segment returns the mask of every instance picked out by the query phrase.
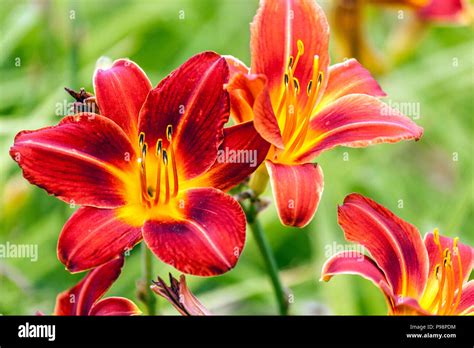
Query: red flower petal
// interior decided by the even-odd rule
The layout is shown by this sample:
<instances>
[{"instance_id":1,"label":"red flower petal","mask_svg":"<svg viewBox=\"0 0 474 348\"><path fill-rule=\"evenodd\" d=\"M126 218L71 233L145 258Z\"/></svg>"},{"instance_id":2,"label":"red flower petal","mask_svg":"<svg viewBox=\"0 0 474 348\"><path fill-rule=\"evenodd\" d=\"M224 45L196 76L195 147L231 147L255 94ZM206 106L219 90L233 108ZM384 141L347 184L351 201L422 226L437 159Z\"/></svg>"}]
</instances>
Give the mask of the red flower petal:
<instances>
[{"instance_id":1,"label":"red flower petal","mask_svg":"<svg viewBox=\"0 0 474 348\"><path fill-rule=\"evenodd\" d=\"M254 119L254 113L252 108L246 99L244 92L241 90L235 89L237 90L229 91L230 102L231 104L231 113L230 115L234 122L238 124L241 123L251 121Z\"/></svg>"},{"instance_id":2,"label":"red flower petal","mask_svg":"<svg viewBox=\"0 0 474 348\"><path fill-rule=\"evenodd\" d=\"M304 54L301 56L294 75L299 79L301 86L306 87L312 75L314 55L319 55L319 69L327 77L327 68L329 64L328 44L329 40L329 27L324 12L315 1L305 0L283 0L279 1L262 1L259 9L251 25L251 51L252 59L251 72L266 75L273 103L275 105L283 87L283 78L290 56L296 57L297 51L297 41L301 40L304 45ZM302 93L301 99L304 103L307 98Z\"/></svg>"},{"instance_id":3,"label":"red flower petal","mask_svg":"<svg viewBox=\"0 0 474 348\"><path fill-rule=\"evenodd\" d=\"M243 91L237 90L229 92L231 108L231 112L230 115L236 123L242 123L247 121L251 121L254 118L252 109L248 101L245 99L246 97ZM229 80L231 80L234 76L238 74L242 74L247 75L250 70L245 64L235 57L227 55L222 57L224 57L229 67Z\"/></svg>"},{"instance_id":4,"label":"red flower petal","mask_svg":"<svg viewBox=\"0 0 474 348\"><path fill-rule=\"evenodd\" d=\"M145 241L152 251L164 262L168 263L182 272L202 276L211 276L221 274L226 272L234 267L242 251L245 240L245 216L239 205L234 199L218 190L209 188L190 189L186 194L185 213L185 219L181 220L155 221L151 220L144 224L143 235Z\"/></svg>"},{"instance_id":5,"label":"red flower petal","mask_svg":"<svg viewBox=\"0 0 474 348\"><path fill-rule=\"evenodd\" d=\"M422 136L423 130L407 117L402 115L377 99L368 95L352 94L343 97L332 103L320 111L311 121L307 139L312 139L305 143L303 151L297 155L297 162L310 161L322 152L337 146L362 147L380 143L392 143L407 139L413 139L417 140Z\"/></svg>"},{"instance_id":6,"label":"red flower petal","mask_svg":"<svg viewBox=\"0 0 474 348\"><path fill-rule=\"evenodd\" d=\"M230 55L226 55L222 56L224 57L228 65L229 69L229 78L231 78L235 75L239 73L243 74L247 74L250 72L250 68L247 67L242 61L237 58Z\"/></svg>"},{"instance_id":7,"label":"red flower petal","mask_svg":"<svg viewBox=\"0 0 474 348\"><path fill-rule=\"evenodd\" d=\"M198 177L188 183L188 187L213 187L225 191L230 189L241 182L257 169L266 157L270 144L263 139L254 128L252 122L248 122L230 127L224 129L224 140L219 150L216 162L205 174Z\"/></svg>"},{"instance_id":8,"label":"red flower petal","mask_svg":"<svg viewBox=\"0 0 474 348\"><path fill-rule=\"evenodd\" d=\"M94 76L94 87L99 108L101 114L107 116L118 124L133 141L138 135L137 129L138 117L141 108L152 86L148 78L141 68L132 61L125 59L121 59L114 62L114 63L109 69L96 69Z\"/></svg>"},{"instance_id":9,"label":"red flower petal","mask_svg":"<svg viewBox=\"0 0 474 348\"><path fill-rule=\"evenodd\" d=\"M262 75L249 74L251 75L236 74L226 87L232 97L233 107L234 112L241 114L246 113L251 107L255 128L263 138L277 147L283 148L284 146L278 122L274 113L268 91L266 77ZM246 116L238 116L242 121L252 119Z\"/></svg>"},{"instance_id":10,"label":"red flower petal","mask_svg":"<svg viewBox=\"0 0 474 348\"><path fill-rule=\"evenodd\" d=\"M418 231L415 227L396 216L386 208L371 200L358 194L351 194L345 198L343 205L338 208L338 221L344 232L346 239L360 244L367 248L375 262L384 273L395 294L417 298L421 296L427 282L428 270L428 255Z\"/></svg>"},{"instance_id":11,"label":"red flower petal","mask_svg":"<svg viewBox=\"0 0 474 348\"><path fill-rule=\"evenodd\" d=\"M473 315L474 313L474 280L472 280L463 285L462 292L460 302L456 310L457 315L458 314L467 315Z\"/></svg>"},{"instance_id":12,"label":"red flower petal","mask_svg":"<svg viewBox=\"0 0 474 348\"><path fill-rule=\"evenodd\" d=\"M474 262L474 250L471 246L460 243L457 244L461 261L462 275L463 283L468 280L472 270ZM429 275L434 275L434 268L438 265L442 264L444 257L440 254L439 249L434 240L434 234L431 233L426 234L424 242L428 253L429 261ZM448 237L440 236L439 237L442 253L446 249L450 250L452 254L452 261L454 272L454 287L455 289L459 288L459 269L457 256L453 254L453 239ZM431 281L438 283L437 279L432 279Z\"/></svg>"},{"instance_id":13,"label":"red flower petal","mask_svg":"<svg viewBox=\"0 0 474 348\"><path fill-rule=\"evenodd\" d=\"M341 252L334 255L325 262L322 269L321 279L328 282L334 275L343 274L354 274L359 275L371 281L384 292L384 287L380 287L383 282L387 287L388 285L387 280L383 272L371 258L357 251L344 251L346 252ZM390 295L384 293L386 297Z\"/></svg>"},{"instance_id":14,"label":"red flower petal","mask_svg":"<svg viewBox=\"0 0 474 348\"><path fill-rule=\"evenodd\" d=\"M165 149L168 145L166 130L168 125L173 126L173 138L174 148L177 158L178 171L188 180L202 173L215 162L218 148L223 140L223 127L229 116L229 98L223 87L228 78L228 67L224 58L213 52L205 52L192 57L167 77L154 89L150 93L140 113L139 124L139 130L145 133L145 140L154 152L157 140L161 138Z\"/></svg>"},{"instance_id":15,"label":"red flower petal","mask_svg":"<svg viewBox=\"0 0 474 348\"><path fill-rule=\"evenodd\" d=\"M58 295L55 310L55 315L88 315L90 310L96 301L100 299L111 286L119 276L124 262L123 256L121 256L89 272L77 285L70 289L65 291Z\"/></svg>"},{"instance_id":16,"label":"red flower petal","mask_svg":"<svg viewBox=\"0 0 474 348\"><path fill-rule=\"evenodd\" d=\"M270 177L273 194L276 204L279 217L282 223L287 226L304 227L311 221L317 209L323 190L324 182L323 173L320 166L316 164L309 163L298 165L294 165L276 164L267 159L266 164Z\"/></svg>"},{"instance_id":17,"label":"red flower petal","mask_svg":"<svg viewBox=\"0 0 474 348\"><path fill-rule=\"evenodd\" d=\"M94 304L103 296L116 280L119 276L124 263L124 258L121 254L119 257L108 262L94 269L84 278L84 282L78 300L77 311L77 315L88 315Z\"/></svg>"},{"instance_id":18,"label":"red flower petal","mask_svg":"<svg viewBox=\"0 0 474 348\"><path fill-rule=\"evenodd\" d=\"M91 309L89 315L94 316L126 316L139 315L142 313L138 307L134 303L128 299L121 297L108 297L97 302Z\"/></svg>"},{"instance_id":19,"label":"red flower petal","mask_svg":"<svg viewBox=\"0 0 474 348\"><path fill-rule=\"evenodd\" d=\"M80 282L70 289L62 292L57 296L56 301L54 312L54 315L61 316L73 316L77 315L77 303L84 283L87 278L83 278Z\"/></svg>"},{"instance_id":20,"label":"red flower petal","mask_svg":"<svg viewBox=\"0 0 474 348\"><path fill-rule=\"evenodd\" d=\"M455 22L460 20L462 13L466 10L468 5L462 0L431 0L428 5L419 10L418 9L418 14L421 18L425 20L436 21L440 21Z\"/></svg>"},{"instance_id":21,"label":"red flower petal","mask_svg":"<svg viewBox=\"0 0 474 348\"><path fill-rule=\"evenodd\" d=\"M89 207L81 207L74 213L64 226L58 241L58 257L61 262L66 265L67 269L72 272L80 272L100 265L115 258L120 255L125 251L130 249L142 239L140 227L134 227L129 225L117 218L117 211L112 209L100 209Z\"/></svg>"},{"instance_id":22,"label":"red flower petal","mask_svg":"<svg viewBox=\"0 0 474 348\"><path fill-rule=\"evenodd\" d=\"M91 205L101 207L117 207L124 204L124 185L122 177L125 171L129 170L130 162L135 160L135 153L125 134L115 123L104 117L93 114L81 114L65 117L58 126L44 128L36 131L23 131L16 136L14 144L10 150L11 157L18 162L23 171L23 175L27 180L68 203Z\"/></svg>"},{"instance_id":23,"label":"red flower petal","mask_svg":"<svg viewBox=\"0 0 474 348\"><path fill-rule=\"evenodd\" d=\"M416 299L409 297L394 297L392 298L393 302L393 315L420 315L424 316L431 315L431 313L422 308L418 301Z\"/></svg>"},{"instance_id":24,"label":"red flower petal","mask_svg":"<svg viewBox=\"0 0 474 348\"><path fill-rule=\"evenodd\" d=\"M328 75L328 83L324 92L322 98L317 107L319 111L332 102L346 95L353 94L364 94L376 97L383 97L387 95L385 93L381 88L377 82L372 76L370 72L363 67L356 59L350 59L341 63L333 65L329 68Z\"/></svg>"}]
</instances>

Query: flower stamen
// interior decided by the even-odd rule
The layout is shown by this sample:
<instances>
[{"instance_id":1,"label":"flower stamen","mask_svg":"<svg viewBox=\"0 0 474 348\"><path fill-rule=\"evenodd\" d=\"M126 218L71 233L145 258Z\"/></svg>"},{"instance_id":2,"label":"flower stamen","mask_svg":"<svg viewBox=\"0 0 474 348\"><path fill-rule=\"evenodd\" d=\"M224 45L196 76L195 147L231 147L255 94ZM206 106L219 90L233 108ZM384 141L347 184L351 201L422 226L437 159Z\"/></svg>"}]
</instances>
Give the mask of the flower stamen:
<instances>
[{"instance_id":1,"label":"flower stamen","mask_svg":"<svg viewBox=\"0 0 474 348\"><path fill-rule=\"evenodd\" d=\"M442 287L444 287L444 280L441 279L444 277L444 272L443 270L441 276L440 273L441 264L437 264L434 268L434 272L435 276L438 281L438 291L435 296L433 300L429 306L428 307L428 311L431 312L433 311L435 307L439 300L439 289Z\"/></svg>"},{"instance_id":2,"label":"flower stamen","mask_svg":"<svg viewBox=\"0 0 474 348\"><path fill-rule=\"evenodd\" d=\"M290 153L299 148L304 141L306 137L308 129L311 116L311 112L303 112L304 117L303 121L301 125L295 133L295 137L294 137L288 150ZM320 87L322 82L323 76L322 72L319 72L316 88L313 91L313 96L318 94ZM307 89L311 89L310 85L312 85L312 81L311 79ZM314 96L312 97L314 100Z\"/></svg>"},{"instance_id":3,"label":"flower stamen","mask_svg":"<svg viewBox=\"0 0 474 348\"><path fill-rule=\"evenodd\" d=\"M146 163L147 145L143 138L141 149L141 156L139 160L140 164L140 177L141 191L141 195L142 203L148 205L148 197L149 199L147 184L146 167Z\"/></svg>"},{"instance_id":4,"label":"flower stamen","mask_svg":"<svg viewBox=\"0 0 474 348\"><path fill-rule=\"evenodd\" d=\"M319 69L319 56L315 54L313 61L313 73L312 78L309 82L307 88L308 99L303 113L306 115L310 114L315 105L316 100L324 77L322 72ZM313 89L314 81L317 81L316 88Z\"/></svg>"},{"instance_id":5,"label":"flower stamen","mask_svg":"<svg viewBox=\"0 0 474 348\"><path fill-rule=\"evenodd\" d=\"M165 150L163 150L163 160L165 175L165 204L167 204L169 202L170 198L170 185L169 181L168 164L168 158L167 151Z\"/></svg>"},{"instance_id":6,"label":"flower stamen","mask_svg":"<svg viewBox=\"0 0 474 348\"><path fill-rule=\"evenodd\" d=\"M172 125L168 125L167 128L167 138L169 142L170 160L172 165L173 177L173 186L174 184L173 192L173 196L176 197L178 193L179 188L178 183L178 173L176 163L175 155L173 147L172 138L173 130Z\"/></svg>"},{"instance_id":7,"label":"flower stamen","mask_svg":"<svg viewBox=\"0 0 474 348\"><path fill-rule=\"evenodd\" d=\"M298 51L296 57L289 56L286 71L284 75L284 90L277 109L277 118L280 119L280 117L283 113L283 109L286 105L284 124L282 127L283 131L283 139L289 139L294 131L297 124L298 119L296 103L297 96L300 91L300 84L297 78L293 74L296 68L300 58L304 53L304 46L302 41L298 39L297 44Z\"/></svg>"},{"instance_id":8,"label":"flower stamen","mask_svg":"<svg viewBox=\"0 0 474 348\"><path fill-rule=\"evenodd\" d=\"M443 303L443 295L446 281L447 277L447 271L448 259L447 255L446 255L443 260L442 265L442 276L441 280L439 284L438 292L436 297L436 301L435 301L438 306L438 311L436 312L440 313L442 309ZM449 252L449 249L445 251Z\"/></svg>"},{"instance_id":9,"label":"flower stamen","mask_svg":"<svg viewBox=\"0 0 474 348\"><path fill-rule=\"evenodd\" d=\"M156 185L154 201L154 204L157 204L159 202L161 189L160 190L161 184L161 166L162 150L163 152L162 145L162 139L157 140L156 148L156 152L155 154L158 159L158 163Z\"/></svg>"},{"instance_id":10,"label":"flower stamen","mask_svg":"<svg viewBox=\"0 0 474 348\"><path fill-rule=\"evenodd\" d=\"M456 300L454 304L453 303L449 313L453 313L457 308L459 305L462 293L463 276L462 267L462 262L458 246L458 242L459 238L457 236L453 241L453 255L456 256L458 265L458 287L457 291ZM454 272L454 267L453 269L453 274Z\"/></svg>"}]
</instances>

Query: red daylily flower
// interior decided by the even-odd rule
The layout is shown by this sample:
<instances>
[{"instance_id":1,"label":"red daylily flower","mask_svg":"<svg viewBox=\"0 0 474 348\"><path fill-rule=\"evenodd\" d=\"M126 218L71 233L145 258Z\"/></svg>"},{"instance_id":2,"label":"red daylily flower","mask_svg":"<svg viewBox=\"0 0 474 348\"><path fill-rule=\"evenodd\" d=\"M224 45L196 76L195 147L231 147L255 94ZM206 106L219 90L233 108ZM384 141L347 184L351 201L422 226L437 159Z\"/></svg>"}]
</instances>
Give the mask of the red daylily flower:
<instances>
[{"instance_id":1,"label":"red daylily flower","mask_svg":"<svg viewBox=\"0 0 474 348\"><path fill-rule=\"evenodd\" d=\"M222 86L228 81L228 69L225 59L212 52L204 52L191 58L153 88L145 73L134 63L125 59L117 60L109 69L98 69L94 76L96 100L101 114L82 113L66 117L56 126L33 131L21 131L16 137L10 153L20 166L26 179L66 202L81 205L65 225L58 241L58 256L70 272L78 272L101 265L134 246L143 239L157 257L183 272L205 276L220 274L229 270L235 266L245 242L245 216L238 203L224 192L244 179L256 168L250 163L236 163L218 159L218 151L256 151L256 165L262 163L269 146L255 131L251 121L224 129L229 116L229 96Z\"/></svg>"},{"instance_id":2,"label":"red daylily flower","mask_svg":"<svg viewBox=\"0 0 474 348\"><path fill-rule=\"evenodd\" d=\"M429 0L422 8L417 11L419 17L424 20L436 22L459 22L463 21L466 11L467 13L468 6L465 0Z\"/></svg>"},{"instance_id":3,"label":"red daylily flower","mask_svg":"<svg viewBox=\"0 0 474 348\"><path fill-rule=\"evenodd\" d=\"M465 0L370 0L370 2L380 4L378 3L397 5L405 5L415 9L419 18L426 21L439 22L458 22L463 20L464 15L467 11L468 5Z\"/></svg>"},{"instance_id":4,"label":"red daylily flower","mask_svg":"<svg viewBox=\"0 0 474 348\"><path fill-rule=\"evenodd\" d=\"M142 311L131 301L122 297L109 297L101 299L121 273L121 269L124 263L124 259L122 255L118 258L110 261L91 271L76 285L72 288L61 293L57 297L54 315L65 316L119 316L140 315Z\"/></svg>"},{"instance_id":5,"label":"red daylily flower","mask_svg":"<svg viewBox=\"0 0 474 348\"><path fill-rule=\"evenodd\" d=\"M227 57L231 67L231 80L227 87L231 94L232 115L238 123L253 119L257 130L271 145L265 164L269 174L280 220L286 225L302 227L309 223L316 212L323 189L323 174L319 165L311 163L319 154L337 146L362 147L379 143L391 143L406 139L419 139L424 131L412 121L386 105L377 98L386 95L370 74L354 59L329 67L329 28L325 14L314 0L263 0L251 26L251 49L252 63L250 69L233 57Z\"/></svg>"},{"instance_id":6,"label":"red daylily flower","mask_svg":"<svg viewBox=\"0 0 474 348\"><path fill-rule=\"evenodd\" d=\"M173 277L171 273L169 275L170 284L169 287L162 278L158 277L158 281L154 282L151 288L155 293L163 297L171 303L175 307L178 312L184 316L206 316L211 314L207 309L195 296L187 287L185 275L181 275L179 280Z\"/></svg>"},{"instance_id":7,"label":"red daylily flower","mask_svg":"<svg viewBox=\"0 0 474 348\"><path fill-rule=\"evenodd\" d=\"M474 262L474 247L459 243L457 238L453 239L439 235L437 230L426 235L423 241L416 227L404 221L379 204L358 194L351 194L345 198L343 205L338 208L338 220L348 241L359 243L369 251L371 256L356 251L342 252L330 257L323 266L321 279L326 281L338 274L358 274L371 281L382 290L389 306L389 313L396 315L412 314L431 315L463 315L474 314L474 281L468 281Z\"/></svg>"}]
</instances>

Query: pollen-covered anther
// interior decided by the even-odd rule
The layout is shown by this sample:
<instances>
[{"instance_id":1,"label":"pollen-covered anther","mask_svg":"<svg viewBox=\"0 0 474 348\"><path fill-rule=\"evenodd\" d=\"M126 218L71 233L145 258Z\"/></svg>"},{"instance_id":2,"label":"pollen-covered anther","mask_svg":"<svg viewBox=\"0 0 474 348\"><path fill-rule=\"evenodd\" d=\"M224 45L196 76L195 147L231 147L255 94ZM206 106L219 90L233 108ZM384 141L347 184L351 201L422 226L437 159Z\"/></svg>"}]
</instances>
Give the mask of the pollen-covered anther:
<instances>
[{"instance_id":1,"label":"pollen-covered anther","mask_svg":"<svg viewBox=\"0 0 474 348\"><path fill-rule=\"evenodd\" d=\"M141 148L143 146L145 139L145 134L144 132L140 132L139 137L139 147Z\"/></svg>"},{"instance_id":2,"label":"pollen-covered anther","mask_svg":"<svg viewBox=\"0 0 474 348\"><path fill-rule=\"evenodd\" d=\"M300 86L299 82L297 78L293 78L294 89L295 89L296 94L298 94L300 90Z\"/></svg>"},{"instance_id":3,"label":"pollen-covered anther","mask_svg":"<svg viewBox=\"0 0 474 348\"><path fill-rule=\"evenodd\" d=\"M313 82L314 81L310 80L307 86L307 90L306 91L308 96L310 96L312 88Z\"/></svg>"}]
</instances>

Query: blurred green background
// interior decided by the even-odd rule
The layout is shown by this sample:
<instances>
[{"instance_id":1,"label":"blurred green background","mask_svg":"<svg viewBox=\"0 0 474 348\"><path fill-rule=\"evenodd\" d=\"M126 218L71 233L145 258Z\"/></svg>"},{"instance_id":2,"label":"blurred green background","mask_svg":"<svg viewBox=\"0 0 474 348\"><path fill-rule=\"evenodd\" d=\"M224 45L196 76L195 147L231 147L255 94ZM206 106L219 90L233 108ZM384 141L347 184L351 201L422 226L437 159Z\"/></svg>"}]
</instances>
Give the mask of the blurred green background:
<instances>
[{"instance_id":1,"label":"blurred green background","mask_svg":"<svg viewBox=\"0 0 474 348\"><path fill-rule=\"evenodd\" d=\"M111 58L128 57L138 63L147 73L154 84L192 55L203 50L213 50L223 54L232 54L249 64L249 25L258 6L258 0L62 1L32 1L0 0L0 226L0 243L37 244L39 249L38 261L32 262L28 259L0 259L0 314L33 314L38 310L51 314L57 293L75 284L83 275L70 275L56 257L57 236L73 209L23 179L19 168L7 154L15 134L22 129L33 129L57 123L61 116L56 113L58 105L73 101L64 93L63 87L92 89L91 82L96 60L103 55ZM282 273L283 281L292 291L291 314L386 314L385 302L380 292L369 282L359 277L339 276L326 283L319 282L321 266L336 243L347 246L336 220L336 208L350 192L359 192L376 200L419 228L423 234L439 226L441 234L460 237L464 243L474 244L473 223L473 113L474 107L473 36L471 27L436 27L432 26L412 56L396 68L378 79L392 102L419 103L421 116L417 121L426 131L419 143L410 142L359 149L338 148L319 157L325 176L325 191L318 211L312 223L304 230L285 228L280 225L273 203L262 215L262 220ZM263 263L250 232L246 247L236 268L225 275L213 278L187 277L190 287L210 310L222 314L277 314L277 309ZM140 248L135 248L127 259L122 275L108 293L135 299L136 281L140 276ZM370 11L370 25L368 29L383 50L385 32L396 22L394 12ZM165 277L169 271L180 274L156 259L154 273ZM168 314L176 313L168 303L160 299L160 312ZM321 3L327 9L329 0Z\"/></svg>"}]
</instances>

